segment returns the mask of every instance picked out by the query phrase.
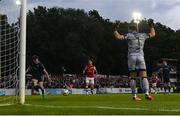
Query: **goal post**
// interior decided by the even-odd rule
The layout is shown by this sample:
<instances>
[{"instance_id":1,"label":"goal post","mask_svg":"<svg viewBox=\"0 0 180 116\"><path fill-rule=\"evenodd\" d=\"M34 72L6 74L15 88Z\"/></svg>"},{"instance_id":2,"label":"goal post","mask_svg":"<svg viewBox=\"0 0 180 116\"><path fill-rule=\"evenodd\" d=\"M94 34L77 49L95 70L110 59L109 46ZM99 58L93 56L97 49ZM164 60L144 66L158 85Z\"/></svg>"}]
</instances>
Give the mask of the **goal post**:
<instances>
[{"instance_id":1,"label":"goal post","mask_svg":"<svg viewBox=\"0 0 180 116\"><path fill-rule=\"evenodd\" d=\"M24 104L25 102L25 80L26 60L26 26L27 0L0 0L0 105L6 104L4 105L17 103Z\"/></svg>"},{"instance_id":2,"label":"goal post","mask_svg":"<svg viewBox=\"0 0 180 116\"><path fill-rule=\"evenodd\" d=\"M26 18L27 4L27 0L21 0L20 18L20 63L19 78L19 100L20 104L24 104L25 102L25 81L26 65Z\"/></svg>"}]
</instances>

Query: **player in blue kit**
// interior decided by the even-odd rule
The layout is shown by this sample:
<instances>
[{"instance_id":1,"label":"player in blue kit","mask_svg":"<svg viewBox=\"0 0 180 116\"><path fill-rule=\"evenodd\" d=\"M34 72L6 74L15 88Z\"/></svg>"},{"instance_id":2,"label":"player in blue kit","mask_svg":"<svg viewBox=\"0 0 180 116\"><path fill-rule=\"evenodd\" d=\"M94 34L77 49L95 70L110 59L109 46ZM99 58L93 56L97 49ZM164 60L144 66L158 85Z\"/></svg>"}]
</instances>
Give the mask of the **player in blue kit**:
<instances>
[{"instance_id":1,"label":"player in blue kit","mask_svg":"<svg viewBox=\"0 0 180 116\"><path fill-rule=\"evenodd\" d=\"M171 91L170 77L170 75L171 68L167 63L167 61L163 60L163 64L162 68L163 76L164 84L165 94L167 91L167 89L169 94Z\"/></svg>"},{"instance_id":2,"label":"player in blue kit","mask_svg":"<svg viewBox=\"0 0 180 116\"><path fill-rule=\"evenodd\" d=\"M148 22L150 30L150 32L148 33L141 33L137 32L136 28L137 27L133 25L129 26L128 32L126 35L122 35L117 31L118 25L115 25L114 28L114 35L116 39L121 40L126 40L128 45L128 63L129 75L131 80L130 83L132 91L133 96L133 100L138 101L139 101L142 99L135 94L137 94L136 89L136 77L142 77L143 88L145 92L145 98L149 100L153 100L153 98L149 93L149 83L147 77L146 65L145 63L144 54L143 50L146 39L151 38L155 36L155 32L153 20L151 19L149 19Z\"/></svg>"},{"instance_id":3,"label":"player in blue kit","mask_svg":"<svg viewBox=\"0 0 180 116\"><path fill-rule=\"evenodd\" d=\"M44 80L43 75L45 74L49 81L50 81L49 75L44 66L39 60L39 57L37 55L33 55L32 59L32 63L28 68L26 72L31 74L32 76L32 80L31 78L33 85L32 90L36 90L38 93L40 89L42 93L43 98L44 97L45 91L44 87L43 83L44 85Z\"/></svg>"}]
</instances>

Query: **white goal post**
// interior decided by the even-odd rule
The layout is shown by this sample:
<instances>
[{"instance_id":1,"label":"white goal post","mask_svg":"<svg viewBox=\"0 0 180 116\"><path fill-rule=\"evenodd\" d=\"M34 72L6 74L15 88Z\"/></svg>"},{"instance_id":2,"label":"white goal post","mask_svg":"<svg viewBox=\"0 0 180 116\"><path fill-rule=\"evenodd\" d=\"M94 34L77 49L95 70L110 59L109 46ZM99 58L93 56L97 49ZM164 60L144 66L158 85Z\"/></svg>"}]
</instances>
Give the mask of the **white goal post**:
<instances>
[{"instance_id":1,"label":"white goal post","mask_svg":"<svg viewBox=\"0 0 180 116\"><path fill-rule=\"evenodd\" d=\"M0 105L7 104L12 104L17 103L24 104L25 102L25 80L26 60L26 25L27 5L27 0L0 0Z\"/></svg>"},{"instance_id":2,"label":"white goal post","mask_svg":"<svg viewBox=\"0 0 180 116\"><path fill-rule=\"evenodd\" d=\"M20 75L19 80L19 94L20 104L24 104L25 102L25 81L26 65L26 18L27 4L27 0L21 0L20 21L20 30L21 28L20 33L20 64L19 77Z\"/></svg>"}]
</instances>

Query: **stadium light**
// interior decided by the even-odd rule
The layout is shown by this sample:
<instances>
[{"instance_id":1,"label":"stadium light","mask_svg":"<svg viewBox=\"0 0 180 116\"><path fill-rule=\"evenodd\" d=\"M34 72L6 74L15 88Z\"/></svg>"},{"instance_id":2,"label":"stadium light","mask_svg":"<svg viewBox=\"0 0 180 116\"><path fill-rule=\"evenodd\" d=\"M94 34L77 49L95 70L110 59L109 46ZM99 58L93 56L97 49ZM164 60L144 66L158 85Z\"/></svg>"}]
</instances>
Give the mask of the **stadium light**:
<instances>
[{"instance_id":1,"label":"stadium light","mask_svg":"<svg viewBox=\"0 0 180 116\"><path fill-rule=\"evenodd\" d=\"M137 32L139 32L139 24L141 20L142 15L140 14L142 13L136 12L133 13L133 17L134 23L138 24L137 25Z\"/></svg>"},{"instance_id":2,"label":"stadium light","mask_svg":"<svg viewBox=\"0 0 180 116\"><path fill-rule=\"evenodd\" d=\"M16 0L16 5L20 6L21 4L21 0Z\"/></svg>"}]
</instances>

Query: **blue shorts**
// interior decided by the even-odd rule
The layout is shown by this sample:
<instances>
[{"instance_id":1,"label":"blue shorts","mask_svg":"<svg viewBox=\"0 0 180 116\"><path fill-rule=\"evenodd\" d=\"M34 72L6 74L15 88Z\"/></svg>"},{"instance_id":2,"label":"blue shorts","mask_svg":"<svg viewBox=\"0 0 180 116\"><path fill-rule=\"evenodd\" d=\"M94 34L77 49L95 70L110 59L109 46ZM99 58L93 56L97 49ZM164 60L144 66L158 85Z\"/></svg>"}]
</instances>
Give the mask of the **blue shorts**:
<instances>
[{"instance_id":1,"label":"blue shorts","mask_svg":"<svg viewBox=\"0 0 180 116\"><path fill-rule=\"evenodd\" d=\"M37 80L39 81L37 82L43 82L44 80L43 76L35 76L31 78Z\"/></svg>"}]
</instances>

